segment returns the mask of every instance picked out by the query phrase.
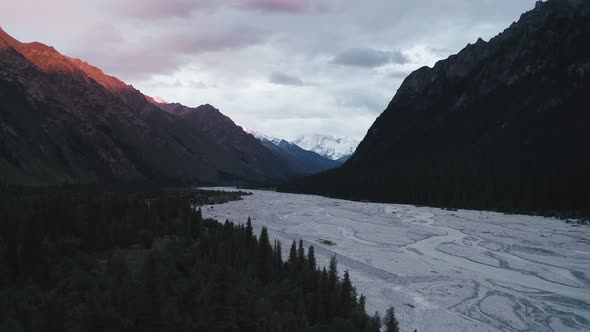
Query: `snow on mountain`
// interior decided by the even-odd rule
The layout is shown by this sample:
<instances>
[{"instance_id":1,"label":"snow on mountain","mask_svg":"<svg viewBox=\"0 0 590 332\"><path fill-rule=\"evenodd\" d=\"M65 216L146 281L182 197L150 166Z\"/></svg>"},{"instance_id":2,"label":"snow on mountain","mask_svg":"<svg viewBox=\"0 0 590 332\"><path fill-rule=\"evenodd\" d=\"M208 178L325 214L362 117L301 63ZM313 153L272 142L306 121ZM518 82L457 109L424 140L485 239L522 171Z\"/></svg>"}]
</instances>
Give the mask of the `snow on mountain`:
<instances>
[{"instance_id":1,"label":"snow on mountain","mask_svg":"<svg viewBox=\"0 0 590 332\"><path fill-rule=\"evenodd\" d=\"M249 134L253 136L260 141L264 142L267 141L275 145L279 145L287 143L294 144L291 142L289 142L285 140L269 136L247 128L245 128L244 131Z\"/></svg>"},{"instance_id":2,"label":"snow on mountain","mask_svg":"<svg viewBox=\"0 0 590 332\"><path fill-rule=\"evenodd\" d=\"M308 175L317 173L340 166L343 162L333 160L323 156L315 152L307 150L292 142L282 139L271 137L249 129L244 129L245 132L250 134L260 141L264 146L285 162L294 173L298 175Z\"/></svg>"},{"instance_id":3,"label":"snow on mountain","mask_svg":"<svg viewBox=\"0 0 590 332\"><path fill-rule=\"evenodd\" d=\"M345 159L354 153L359 143L358 141L348 137L336 137L324 135L313 135L309 136L303 136L293 142L303 148L317 153L327 158L334 160Z\"/></svg>"}]
</instances>

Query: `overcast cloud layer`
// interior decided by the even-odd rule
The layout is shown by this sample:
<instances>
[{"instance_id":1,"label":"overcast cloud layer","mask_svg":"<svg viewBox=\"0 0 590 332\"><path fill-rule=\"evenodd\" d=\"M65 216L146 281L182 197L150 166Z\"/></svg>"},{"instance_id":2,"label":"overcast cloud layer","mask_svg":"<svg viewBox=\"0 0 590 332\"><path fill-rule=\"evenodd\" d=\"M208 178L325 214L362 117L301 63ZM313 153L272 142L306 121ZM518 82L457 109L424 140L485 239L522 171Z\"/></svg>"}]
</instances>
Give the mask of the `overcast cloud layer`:
<instances>
[{"instance_id":1,"label":"overcast cloud layer","mask_svg":"<svg viewBox=\"0 0 590 332\"><path fill-rule=\"evenodd\" d=\"M293 139L301 135L318 133L362 138L371 124L386 106L407 74L424 65L430 66L481 37L487 40L506 28L524 12L533 8L535 0L281 0L30 0L1 0L0 5L0 26L21 41L38 41L54 46L64 54L81 58L132 84L146 94L193 106L210 102L240 125L277 137Z\"/></svg>"}]
</instances>

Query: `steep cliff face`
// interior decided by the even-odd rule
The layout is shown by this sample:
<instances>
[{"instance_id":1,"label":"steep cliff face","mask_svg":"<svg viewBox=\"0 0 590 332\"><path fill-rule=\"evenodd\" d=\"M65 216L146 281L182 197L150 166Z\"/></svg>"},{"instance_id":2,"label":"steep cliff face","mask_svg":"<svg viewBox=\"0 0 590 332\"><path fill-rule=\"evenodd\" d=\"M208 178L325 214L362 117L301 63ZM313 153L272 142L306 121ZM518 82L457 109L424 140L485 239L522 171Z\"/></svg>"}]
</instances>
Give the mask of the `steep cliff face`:
<instances>
[{"instance_id":1,"label":"steep cliff face","mask_svg":"<svg viewBox=\"0 0 590 332\"><path fill-rule=\"evenodd\" d=\"M219 112L204 112L209 116L188 121L184 116L163 111L137 90L114 77L106 75L99 69L79 60L63 56L53 48L39 43L20 43L0 29L0 179L12 183L39 184L120 182L130 183L152 181L171 183L217 184L276 183L284 180L291 174L272 153L254 141L244 144L233 136L242 130Z\"/></svg>"},{"instance_id":2,"label":"steep cliff face","mask_svg":"<svg viewBox=\"0 0 590 332\"><path fill-rule=\"evenodd\" d=\"M387 108L373 125L353 156L343 168L285 186L284 190L320 193L352 198L479 208L511 208L575 210L588 208L590 178L586 171L590 165L590 155L585 146L590 138L590 115L588 111L590 80L590 1L551 0L538 3L535 9L523 15L519 21L488 42L480 39L457 54L437 63L433 68L421 68L410 75L403 83Z\"/></svg>"}]
</instances>

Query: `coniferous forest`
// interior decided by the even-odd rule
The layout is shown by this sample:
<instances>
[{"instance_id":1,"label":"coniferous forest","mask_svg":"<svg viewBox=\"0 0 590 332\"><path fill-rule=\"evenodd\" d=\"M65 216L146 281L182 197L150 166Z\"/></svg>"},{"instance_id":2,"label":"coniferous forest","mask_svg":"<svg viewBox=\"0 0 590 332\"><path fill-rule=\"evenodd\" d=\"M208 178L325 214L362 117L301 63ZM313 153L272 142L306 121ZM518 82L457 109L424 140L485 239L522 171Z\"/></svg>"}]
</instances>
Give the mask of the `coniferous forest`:
<instances>
[{"instance_id":1,"label":"coniferous forest","mask_svg":"<svg viewBox=\"0 0 590 332\"><path fill-rule=\"evenodd\" d=\"M206 191L175 191L139 192L96 190L51 189L37 190L3 187L0 201L0 331L286 331L379 331L382 323L379 314L371 317L365 313L365 297L356 293L347 271L339 275L336 258L325 269L317 265L313 247L304 248L302 241L292 243L287 261L283 260L281 242L270 240L266 228L256 237L249 219L245 226L203 218L199 206L239 199L244 194ZM397 322L392 309L383 321L387 331L397 331Z\"/></svg>"}]
</instances>

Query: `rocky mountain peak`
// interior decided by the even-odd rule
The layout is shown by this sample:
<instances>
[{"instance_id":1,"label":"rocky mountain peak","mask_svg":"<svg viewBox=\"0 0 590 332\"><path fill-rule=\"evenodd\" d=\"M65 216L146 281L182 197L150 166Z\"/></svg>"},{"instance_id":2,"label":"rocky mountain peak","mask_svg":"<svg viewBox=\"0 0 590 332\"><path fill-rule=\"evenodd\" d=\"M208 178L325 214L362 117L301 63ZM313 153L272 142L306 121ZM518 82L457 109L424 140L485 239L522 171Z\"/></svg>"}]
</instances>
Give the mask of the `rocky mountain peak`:
<instances>
[{"instance_id":1,"label":"rocky mountain peak","mask_svg":"<svg viewBox=\"0 0 590 332\"><path fill-rule=\"evenodd\" d=\"M518 22L514 23L502 33L487 42L480 38L473 44L469 44L456 55L452 55L447 59L438 61L433 68L423 67L412 73L404 80L392 102L403 104L403 101L419 95L441 93L447 88L449 84L471 76L475 70L479 69L480 64L492 56L504 50L502 45L513 44L517 47L510 48L510 54L503 55L510 61L514 62L521 56L527 54L528 50L541 41L531 37L549 22L575 17L590 17L590 1L582 0L547 0L549 1L538 1L534 9L523 14ZM497 75L494 82L490 82L489 90L493 89L496 84L508 84L513 77L509 75ZM550 29L545 33L547 38L562 38L556 33L551 33ZM428 102L424 101L423 106L428 107Z\"/></svg>"},{"instance_id":2,"label":"rocky mountain peak","mask_svg":"<svg viewBox=\"0 0 590 332\"><path fill-rule=\"evenodd\" d=\"M20 43L3 31L0 34L0 116L0 172L3 180L16 183L30 183L34 184L143 182L220 184L225 183L277 183L292 174L282 161L211 105L205 105L195 108L186 108L179 104L154 104L139 91L115 77L105 74L102 70L83 61L62 55L52 47L39 43ZM178 107L179 113L169 111L166 107Z\"/></svg>"},{"instance_id":3,"label":"rocky mountain peak","mask_svg":"<svg viewBox=\"0 0 590 332\"><path fill-rule=\"evenodd\" d=\"M14 47L21 44L18 40L15 39L4 30L0 26L0 43L4 42L4 44L10 46Z\"/></svg>"},{"instance_id":4,"label":"rocky mountain peak","mask_svg":"<svg viewBox=\"0 0 590 332\"><path fill-rule=\"evenodd\" d=\"M349 137L336 137L327 135L315 134L316 135L303 136L294 141L294 143L307 150L315 152L326 158L333 160L338 160L344 157L347 157L353 154L359 142Z\"/></svg>"}]
</instances>

